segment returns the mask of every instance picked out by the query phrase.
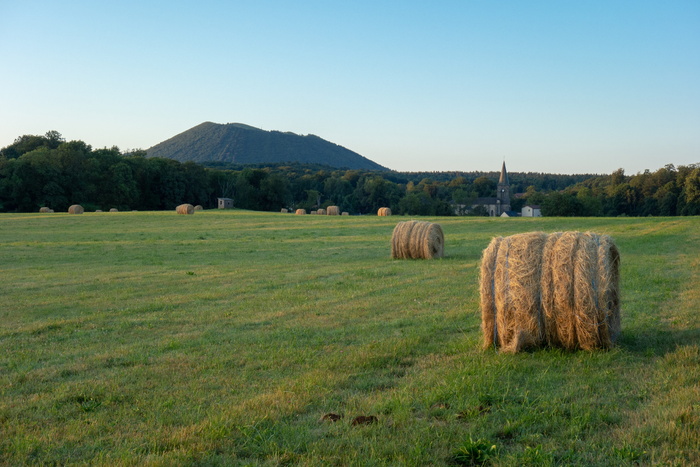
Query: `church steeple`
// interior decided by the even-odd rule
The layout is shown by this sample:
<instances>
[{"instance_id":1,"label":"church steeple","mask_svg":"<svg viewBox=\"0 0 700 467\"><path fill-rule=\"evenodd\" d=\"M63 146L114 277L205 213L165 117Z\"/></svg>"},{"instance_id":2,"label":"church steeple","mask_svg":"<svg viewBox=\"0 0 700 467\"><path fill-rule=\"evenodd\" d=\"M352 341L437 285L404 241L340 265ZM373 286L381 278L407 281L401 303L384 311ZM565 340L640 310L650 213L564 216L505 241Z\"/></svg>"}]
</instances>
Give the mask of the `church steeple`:
<instances>
[{"instance_id":1,"label":"church steeple","mask_svg":"<svg viewBox=\"0 0 700 467\"><path fill-rule=\"evenodd\" d=\"M498 215L511 210L510 201L510 187L505 161L503 161L500 177L497 185L497 189Z\"/></svg>"},{"instance_id":2,"label":"church steeple","mask_svg":"<svg viewBox=\"0 0 700 467\"><path fill-rule=\"evenodd\" d=\"M509 185L509 182L507 173L506 169L505 160L502 165L502 167L498 184L501 185Z\"/></svg>"}]
</instances>

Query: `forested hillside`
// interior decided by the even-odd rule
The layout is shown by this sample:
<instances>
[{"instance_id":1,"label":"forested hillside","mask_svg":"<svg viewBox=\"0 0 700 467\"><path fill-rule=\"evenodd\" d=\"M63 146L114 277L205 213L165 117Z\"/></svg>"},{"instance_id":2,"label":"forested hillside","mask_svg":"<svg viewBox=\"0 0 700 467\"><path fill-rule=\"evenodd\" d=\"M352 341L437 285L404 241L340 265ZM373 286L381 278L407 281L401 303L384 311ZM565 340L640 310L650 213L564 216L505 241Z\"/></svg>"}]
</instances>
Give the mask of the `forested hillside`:
<instances>
[{"instance_id":1,"label":"forested hillside","mask_svg":"<svg viewBox=\"0 0 700 467\"><path fill-rule=\"evenodd\" d=\"M117 148L94 149L82 141L65 142L59 133L52 131L43 136L25 135L0 151L0 212L37 212L42 205L63 212L72 204L81 204L88 210L116 208L120 210L169 210L182 203L200 204L207 208L215 208L217 197L231 197L238 208L266 211L301 208L309 210L335 205L353 214L375 213L379 207L390 207L395 214L452 216L459 212L474 215L483 214L478 209L470 211L458 207L469 206L477 197L494 196L498 177L496 172L405 173L358 170L341 170L317 164L230 165L221 163L208 167L193 163L146 156L145 150L124 154ZM700 214L700 164L686 166L668 165L655 171L628 176L621 169L609 175L565 175L530 173L510 173L513 197L512 208L517 211L526 203L540 205L544 216L667 216Z\"/></svg>"},{"instance_id":2,"label":"forested hillside","mask_svg":"<svg viewBox=\"0 0 700 467\"><path fill-rule=\"evenodd\" d=\"M298 135L290 132L266 131L239 123L221 124L205 122L152 147L146 151L148 156L174 159L183 162L191 161L199 163L215 161L242 164L275 163L281 162L294 163L318 163L337 168L369 170L387 170L386 168L350 150L313 135Z\"/></svg>"}]
</instances>

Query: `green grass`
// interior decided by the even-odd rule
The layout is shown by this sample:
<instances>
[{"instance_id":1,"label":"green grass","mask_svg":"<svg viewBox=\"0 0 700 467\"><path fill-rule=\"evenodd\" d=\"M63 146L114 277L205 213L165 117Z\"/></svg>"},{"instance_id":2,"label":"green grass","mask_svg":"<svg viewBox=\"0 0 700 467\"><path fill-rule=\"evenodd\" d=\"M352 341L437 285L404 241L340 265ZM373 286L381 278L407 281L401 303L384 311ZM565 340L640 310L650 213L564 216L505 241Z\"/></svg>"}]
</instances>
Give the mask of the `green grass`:
<instances>
[{"instance_id":1,"label":"green grass","mask_svg":"<svg viewBox=\"0 0 700 467\"><path fill-rule=\"evenodd\" d=\"M398 261L389 259L391 231L401 217L319 217L233 211L204 211L188 217L168 213L0 214L0 464L182 465L479 465L625 465L648 464L692 465L700 463L700 329L697 305L700 301L700 218L546 219L429 218L443 225L446 257L436 261ZM613 236L622 254L623 332L619 346L610 351L570 352L550 348L511 356L480 349L478 280L480 255L492 236L532 231L589 230ZM353 418L373 414L376 424L352 425ZM339 422L321 421L330 411L344 416Z\"/></svg>"}]
</instances>

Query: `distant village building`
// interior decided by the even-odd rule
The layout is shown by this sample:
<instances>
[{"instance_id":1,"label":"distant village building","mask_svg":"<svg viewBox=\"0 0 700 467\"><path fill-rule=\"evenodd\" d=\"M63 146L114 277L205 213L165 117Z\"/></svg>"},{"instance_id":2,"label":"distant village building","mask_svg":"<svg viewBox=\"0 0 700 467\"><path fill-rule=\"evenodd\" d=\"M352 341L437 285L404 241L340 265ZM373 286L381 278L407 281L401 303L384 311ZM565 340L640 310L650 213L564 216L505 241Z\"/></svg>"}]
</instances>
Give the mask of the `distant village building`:
<instances>
[{"instance_id":1,"label":"distant village building","mask_svg":"<svg viewBox=\"0 0 700 467\"><path fill-rule=\"evenodd\" d=\"M234 207L233 204L233 199L229 198L218 198L218 209L231 209Z\"/></svg>"},{"instance_id":2,"label":"distant village building","mask_svg":"<svg viewBox=\"0 0 700 467\"><path fill-rule=\"evenodd\" d=\"M541 217L541 209L539 205L527 205L522 208L521 213L522 217Z\"/></svg>"},{"instance_id":3,"label":"distant village building","mask_svg":"<svg viewBox=\"0 0 700 467\"><path fill-rule=\"evenodd\" d=\"M490 217L498 217L505 215L504 217L511 217L518 214L511 212L510 187L506 167L504 160L502 167L497 189L496 197L477 198L472 205L472 209L478 206L483 206Z\"/></svg>"}]
</instances>

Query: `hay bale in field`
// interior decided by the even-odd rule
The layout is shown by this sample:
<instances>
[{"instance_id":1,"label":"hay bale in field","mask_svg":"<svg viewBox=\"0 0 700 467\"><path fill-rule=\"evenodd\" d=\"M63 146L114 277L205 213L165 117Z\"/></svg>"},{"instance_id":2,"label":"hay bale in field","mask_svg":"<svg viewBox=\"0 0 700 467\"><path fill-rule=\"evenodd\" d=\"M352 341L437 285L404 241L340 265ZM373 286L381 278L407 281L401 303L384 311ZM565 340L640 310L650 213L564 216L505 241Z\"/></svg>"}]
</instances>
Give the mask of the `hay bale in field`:
<instances>
[{"instance_id":1,"label":"hay bale in field","mask_svg":"<svg viewBox=\"0 0 700 467\"><path fill-rule=\"evenodd\" d=\"M116 208L110 208L109 212L118 212L118 209Z\"/></svg>"},{"instance_id":2,"label":"hay bale in field","mask_svg":"<svg viewBox=\"0 0 700 467\"><path fill-rule=\"evenodd\" d=\"M342 211L341 216L349 216L349 212L343 212Z\"/></svg>"},{"instance_id":3,"label":"hay bale in field","mask_svg":"<svg viewBox=\"0 0 700 467\"><path fill-rule=\"evenodd\" d=\"M51 211L50 208L46 207L41 207L39 211L41 213L49 213Z\"/></svg>"},{"instance_id":4,"label":"hay bale in field","mask_svg":"<svg viewBox=\"0 0 700 467\"><path fill-rule=\"evenodd\" d=\"M338 206L328 206L327 209L327 215L333 215L335 216L340 215L340 210Z\"/></svg>"},{"instance_id":5,"label":"hay bale in field","mask_svg":"<svg viewBox=\"0 0 700 467\"><path fill-rule=\"evenodd\" d=\"M487 348L494 345L506 352L517 352L525 348L548 345L572 349L588 350L611 347L620 333L619 265L620 261L619 251L610 237L593 233L567 232L550 234L535 232L494 238L483 252L480 279L480 302L482 318L483 346Z\"/></svg>"},{"instance_id":6,"label":"hay bale in field","mask_svg":"<svg viewBox=\"0 0 700 467\"><path fill-rule=\"evenodd\" d=\"M316 212L317 215L326 215L326 210L322 208L320 210L319 208Z\"/></svg>"},{"instance_id":7,"label":"hay bale in field","mask_svg":"<svg viewBox=\"0 0 700 467\"><path fill-rule=\"evenodd\" d=\"M100 213L104 211L97 209L99 210L95 210L95 213Z\"/></svg>"},{"instance_id":8,"label":"hay bale in field","mask_svg":"<svg viewBox=\"0 0 700 467\"><path fill-rule=\"evenodd\" d=\"M282 208L281 211L281 213L287 213L290 211L286 208Z\"/></svg>"},{"instance_id":9,"label":"hay bale in field","mask_svg":"<svg viewBox=\"0 0 700 467\"><path fill-rule=\"evenodd\" d=\"M54 210L53 209L49 209L48 212L50 213L54 213Z\"/></svg>"},{"instance_id":10,"label":"hay bale in field","mask_svg":"<svg viewBox=\"0 0 700 467\"><path fill-rule=\"evenodd\" d=\"M380 216L391 216L392 214L391 209L387 207L383 207L379 208L377 215Z\"/></svg>"},{"instance_id":11,"label":"hay bale in field","mask_svg":"<svg viewBox=\"0 0 700 467\"><path fill-rule=\"evenodd\" d=\"M306 214L306 210L304 209L296 209L295 214L296 215L304 215Z\"/></svg>"},{"instance_id":12,"label":"hay bale in field","mask_svg":"<svg viewBox=\"0 0 700 467\"><path fill-rule=\"evenodd\" d=\"M203 206L199 205L196 205L194 208L195 211L202 211L204 210Z\"/></svg>"},{"instance_id":13,"label":"hay bale in field","mask_svg":"<svg viewBox=\"0 0 700 467\"><path fill-rule=\"evenodd\" d=\"M441 225L428 222L412 220L398 223L393 231L391 247L391 256L395 259L430 259L442 257L444 250L444 237Z\"/></svg>"},{"instance_id":14,"label":"hay bale in field","mask_svg":"<svg viewBox=\"0 0 700 467\"><path fill-rule=\"evenodd\" d=\"M177 214L188 215L194 214L194 206L190 204L182 204L176 207L176 212Z\"/></svg>"},{"instance_id":15,"label":"hay bale in field","mask_svg":"<svg viewBox=\"0 0 700 467\"><path fill-rule=\"evenodd\" d=\"M76 205L71 205L68 210L68 213L73 214L82 214L84 213L84 209L81 205L75 204Z\"/></svg>"}]
</instances>

